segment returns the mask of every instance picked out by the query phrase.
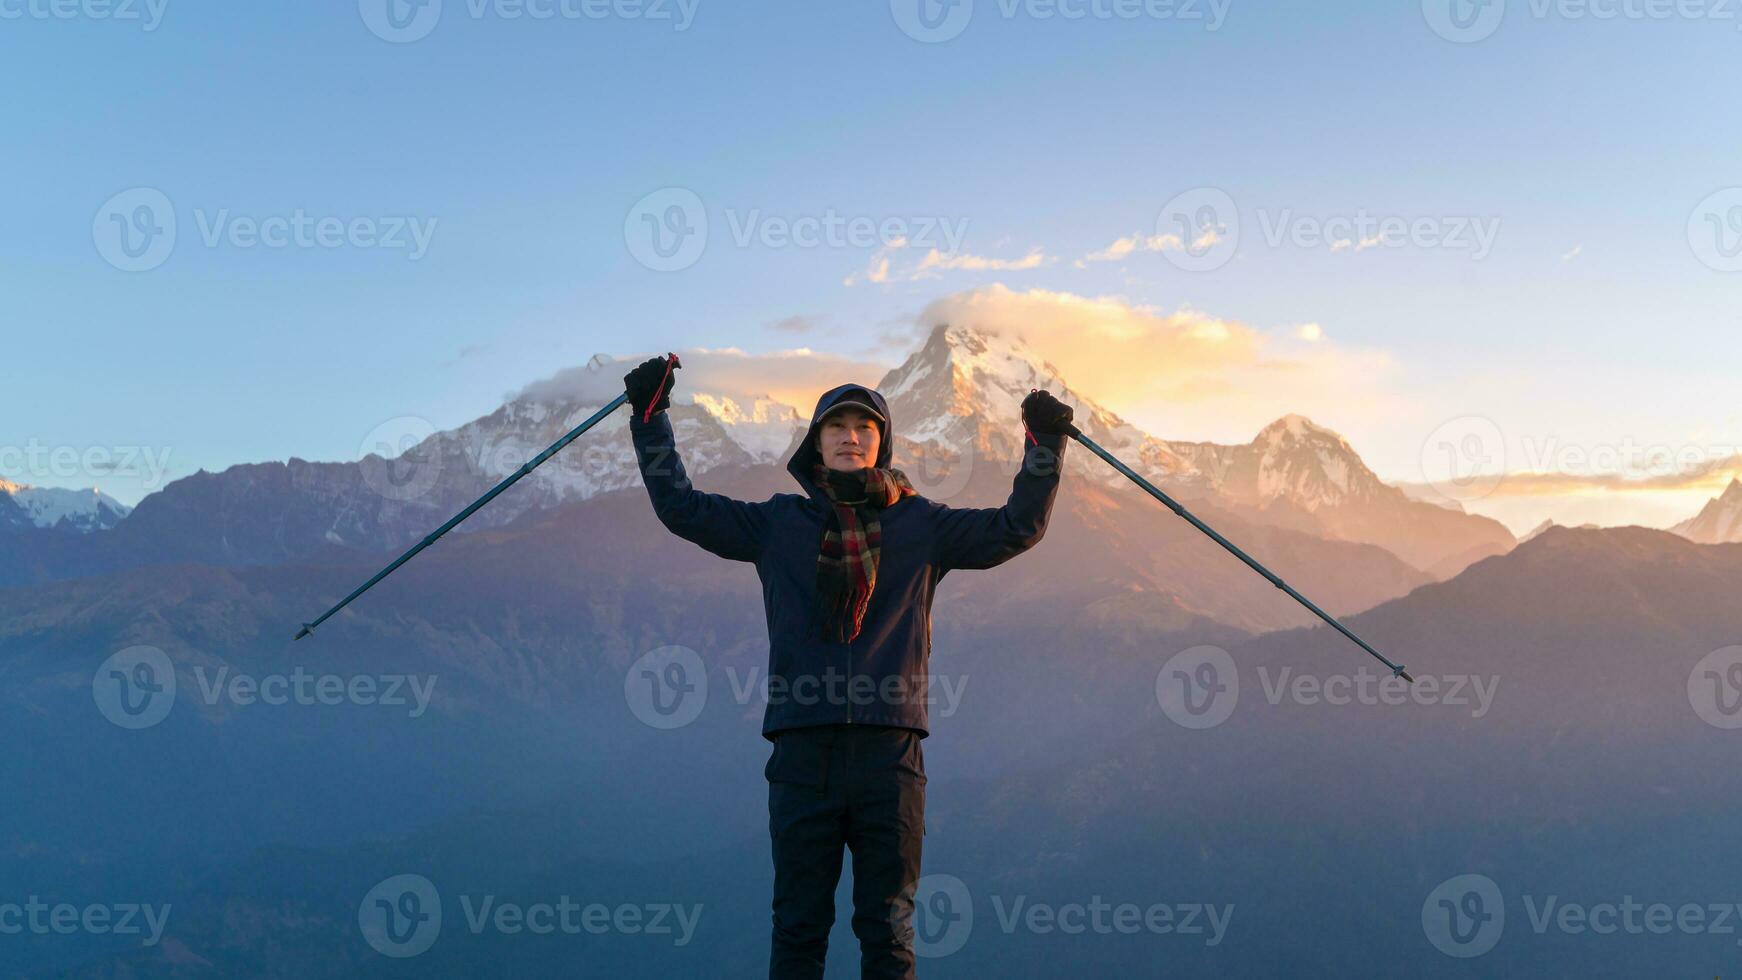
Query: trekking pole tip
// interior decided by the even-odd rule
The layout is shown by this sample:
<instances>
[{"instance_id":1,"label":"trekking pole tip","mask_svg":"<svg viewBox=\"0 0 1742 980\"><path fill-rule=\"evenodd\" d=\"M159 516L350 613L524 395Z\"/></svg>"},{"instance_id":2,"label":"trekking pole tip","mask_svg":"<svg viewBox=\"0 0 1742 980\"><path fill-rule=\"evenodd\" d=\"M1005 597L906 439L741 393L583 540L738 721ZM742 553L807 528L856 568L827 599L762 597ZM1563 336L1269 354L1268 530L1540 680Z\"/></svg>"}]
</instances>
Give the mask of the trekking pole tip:
<instances>
[{"instance_id":1,"label":"trekking pole tip","mask_svg":"<svg viewBox=\"0 0 1742 980\"><path fill-rule=\"evenodd\" d=\"M293 637L293 642L302 638L312 632L310 625L305 623L297 633Z\"/></svg>"},{"instance_id":2,"label":"trekking pole tip","mask_svg":"<svg viewBox=\"0 0 1742 980\"><path fill-rule=\"evenodd\" d=\"M1402 666L1397 666L1394 671L1394 676L1398 676L1405 680L1407 683L1412 684L1416 681L1411 674Z\"/></svg>"}]
</instances>

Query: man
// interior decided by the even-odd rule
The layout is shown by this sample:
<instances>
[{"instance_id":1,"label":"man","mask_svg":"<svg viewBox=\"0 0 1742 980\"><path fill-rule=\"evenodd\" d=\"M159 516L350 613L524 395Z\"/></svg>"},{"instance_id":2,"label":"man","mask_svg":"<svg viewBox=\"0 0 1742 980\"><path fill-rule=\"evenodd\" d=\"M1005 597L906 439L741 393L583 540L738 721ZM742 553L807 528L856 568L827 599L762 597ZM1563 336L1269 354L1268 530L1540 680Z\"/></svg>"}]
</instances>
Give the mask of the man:
<instances>
[{"instance_id":1,"label":"man","mask_svg":"<svg viewBox=\"0 0 1742 980\"><path fill-rule=\"evenodd\" d=\"M693 489L684 473L667 415L676 358L651 358L624 377L638 462L656 514L669 530L719 556L755 564L762 582L770 645L769 693L762 732L774 745L768 764L770 830L775 871L770 978L822 978L844 845L852 853L854 918L864 978L914 978L912 903L920 873L926 776L920 741L928 735L927 698L931 603L938 581L953 568L990 568L1032 547L1042 538L1054 498L1073 411L1045 391L1032 391L1023 402L1024 461L1003 508L951 508L918 495L901 470L891 468L893 434L889 409L881 393L861 385L845 384L824 393L787 468L805 492L751 503Z\"/></svg>"}]
</instances>

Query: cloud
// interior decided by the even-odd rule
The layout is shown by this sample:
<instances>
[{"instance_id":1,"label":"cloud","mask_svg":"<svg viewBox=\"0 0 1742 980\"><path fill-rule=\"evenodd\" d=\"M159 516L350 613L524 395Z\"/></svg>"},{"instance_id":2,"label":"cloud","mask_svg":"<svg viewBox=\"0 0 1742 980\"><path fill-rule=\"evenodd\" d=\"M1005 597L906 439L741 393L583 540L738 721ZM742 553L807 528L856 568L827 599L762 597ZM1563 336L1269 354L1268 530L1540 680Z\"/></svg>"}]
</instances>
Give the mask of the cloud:
<instances>
[{"instance_id":1,"label":"cloud","mask_svg":"<svg viewBox=\"0 0 1742 980\"><path fill-rule=\"evenodd\" d=\"M1294 333L1299 339L1310 342L1317 342L1322 340L1324 335L1322 326L1317 321L1298 325Z\"/></svg>"},{"instance_id":2,"label":"cloud","mask_svg":"<svg viewBox=\"0 0 1742 980\"><path fill-rule=\"evenodd\" d=\"M807 417L821 393L831 387L851 381L875 386L891 366L875 361L817 352L805 347L755 354L731 347L710 349L700 347L677 350L681 364L673 394L674 402L691 403L698 391L747 403L763 397L793 407ZM666 351L652 351L619 357L597 354L586 365L568 368L506 397L544 401L575 399L584 404L603 404L623 392L623 375L649 357L662 356Z\"/></svg>"},{"instance_id":3,"label":"cloud","mask_svg":"<svg viewBox=\"0 0 1742 980\"><path fill-rule=\"evenodd\" d=\"M946 254L934 247L912 268L892 272L891 256L909 247L907 239L897 239L879 248L872 256L865 268L844 278L843 285L852 286L862 282L885 283L892 281L915 281L934 278L947 271L983 272L988 271L1023 271L1033 269L1053 262L1040 247L1034 247L1023 257L1012 259L997 258L964 253Z\"/></svg>"},{"instance_id":4,"label":"cloud","mask_svg":"<svg viewBox=\"0 0 1742 980\"><path fill-rule=\"evenodd\" d=\"M1331 243L1330 249L1333 253L1347 250L1353 247L1357 253L1385 244L1385 240L1382 234L1361 238L1358 242L1343 238L1337 239Z\"/></svg>"},{"instance_id":5,"label":"cloud","mask_svg":"<svg viewBox=\"0 0 1742 980\"><path fill-rule=\"evenodd\" d=\"M1569 262L1580 255L1582 252L1582 243L1576 245L1569 251L1561 256L1562 262Z\"/></svg>"},{"instance_id":6,"label":"cloud","mask_svg":"<svg viewBox=\"0 0 1742 980\"><path fill-rule=\"evenodd\" d=\"M1322 338L1310 341L1297 330L1263 332L1243 323L1187 308L1170 312L1114 296L1091 297L1036 288L1020 292L997 283L935 300L920 315L926 326L949 323L1018 336L1059 371L1072 389L1156 434L1211 433L1211 437L1247 439L1269 422L1295 411L1326 420L1387 417L1402 398L1386 386L1394 365L1385 353L1343 349Z\"/></svg>"},{"instance_id":7,"label":"cloud","mask_svg":"<svg viewBox=\"0 0 1742 980\"><path fill-rule=\"evenodd\" d=\"M1715 496L1722 492L1731 480L1742 478L1742 454L1734 454L1722 458L1709 460L1671 472L1637 471L1586 473L1516 471L1506 473L1487 497L1566 497L1600 493L1660 493L1668 491L1700 491ZM1399 485L1424 488L1423 492L1434 491L1434 485L1412 483Z\"/></svg>"},{"instance_id":8,"label":"cloud","mask_svg":"<svg viewBox=\"0 0 1742 980\"><path fill-rule=\"evenodd\" d=\"M946 256L933 247L912 274L912 278L921 278L937 270L1000 271L1018 271L1036 268L1048 261L1040 249L1036 247L1021 259L997 259L964 253Z\"/></svg>"},{"instance_id":9,"label":"cloud","mask_svg":"<svg viewBox=\"0 0 1742 980\"><path fill-rule=\"evenodd\" d=\"M848 275L843 280L843 285L849 287L861 282L884 283L889 280L890 264L889 255L908 246L905 238L897 238L880 247L874 252L865 269Z\"/></svg>"},{"instance_id":10,"label":"cloud","mask_svg":"<svg viewBox=\"0 0 1742 980\"><path fill-rule=\"evenodd\" d=\"M1172 234L1161 234L1149 236L1134 234L1116 240L1105 248L1090 253L1074 261L1074 267L1085 268L1091 263L1119 261L1139 251L1158 252L1185 249L1185 243L1180 236ZM1207 248L1218 240L1213 229L1206 229L1195 241Z\"/></svg>"}]
</instances>

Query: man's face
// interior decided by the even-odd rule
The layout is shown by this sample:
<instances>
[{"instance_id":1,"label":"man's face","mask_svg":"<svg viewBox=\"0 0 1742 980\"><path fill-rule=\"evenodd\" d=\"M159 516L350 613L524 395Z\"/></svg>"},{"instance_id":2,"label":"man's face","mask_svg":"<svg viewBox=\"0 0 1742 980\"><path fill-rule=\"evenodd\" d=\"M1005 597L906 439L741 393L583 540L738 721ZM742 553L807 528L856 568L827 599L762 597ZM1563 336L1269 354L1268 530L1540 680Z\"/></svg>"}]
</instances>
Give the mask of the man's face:
<instances>
[{"instance_id":1,"label":"man's face","mask_svg":"<svg viewBox=\"0 0 1742 980\"><path fill-rule=\"evenodd\" d=\"M834 470L849 471L873 467L879 455L881 434L876 420L869 414L858 408L848 407L829 415L818 428L818 449L825 465Z\"/></svg>"}]
</instances>

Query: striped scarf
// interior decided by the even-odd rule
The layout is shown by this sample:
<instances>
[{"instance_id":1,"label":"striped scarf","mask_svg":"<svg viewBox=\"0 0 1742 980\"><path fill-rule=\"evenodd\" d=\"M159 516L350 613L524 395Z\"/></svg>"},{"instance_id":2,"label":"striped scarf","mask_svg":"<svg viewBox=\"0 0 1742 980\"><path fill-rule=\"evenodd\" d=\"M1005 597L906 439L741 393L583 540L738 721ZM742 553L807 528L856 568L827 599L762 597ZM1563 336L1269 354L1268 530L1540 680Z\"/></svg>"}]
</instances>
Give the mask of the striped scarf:
<instances>
[{"instance_id":1,"label":"striped scarf","mask_svg":"<svg viewBox=\"0 0 1742 980\"><path fill-rule=\"evenodd\" d=\"M881 544L880 511L917 492L900 469L874 468L848 472L833 470L818 462L810 470L813 480L832 502L833 517L825 526L818 558L816 587L817 600L816 611L823 638L835 642L849 642L859 634L876 580Z\"/></svg>"}]
</instances>

